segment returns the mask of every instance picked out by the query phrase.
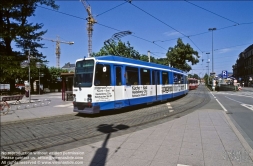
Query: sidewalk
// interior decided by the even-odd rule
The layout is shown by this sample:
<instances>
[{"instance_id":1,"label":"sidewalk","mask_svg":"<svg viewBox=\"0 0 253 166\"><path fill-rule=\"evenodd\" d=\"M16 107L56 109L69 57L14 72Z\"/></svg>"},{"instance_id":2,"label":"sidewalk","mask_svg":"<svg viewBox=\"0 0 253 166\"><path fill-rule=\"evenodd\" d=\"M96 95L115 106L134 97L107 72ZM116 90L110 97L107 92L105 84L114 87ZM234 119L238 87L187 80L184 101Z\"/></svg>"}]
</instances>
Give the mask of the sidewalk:
<instances>
[{"instance_id":1,"label":"sidewalk","mask_svg":"<svg viewBox=\"0 0 253 166\"><path fill-rule=\"evenodd\" d=\"M25 120L38 118L42 118L60 115L71 114L75 114L73 111L72 105L73 105L72 101L62 101L61 97L61 93L46 93L48 94L36 95L31 95L31 100L32 102L39 100L43 101L44 99L50 100L50 104L44 104L44 106L39 106L39 103L35 108L33 103L32 104L28 104L29 98L24 97L21 101L23 103L20 109L17 109L17 105L9 105L11 106L10 110L7 115L0 116L1 120L1 122L7 122ZM42 103L41 101L40 104Z\"/></svg>"},{"instance_id":2,"label":"sidewalk","mask_svg":"<svg viewBox=\"0 0 253 166\"><path fill-rule=\"evenodd\" d=\"M223 111L211 109L201 109L182 117L156 126L113 138L110 138L110 134L105 135L104 141L99 142L62 152L55 153L35 160L28 160L37 165L44 164L49 165L53 164L60 165L66 165L115 166L184 166L188 165L197 166L253 166L253 156L252 149L247 146L236 129Z\"/></svg>"}]
</instances>

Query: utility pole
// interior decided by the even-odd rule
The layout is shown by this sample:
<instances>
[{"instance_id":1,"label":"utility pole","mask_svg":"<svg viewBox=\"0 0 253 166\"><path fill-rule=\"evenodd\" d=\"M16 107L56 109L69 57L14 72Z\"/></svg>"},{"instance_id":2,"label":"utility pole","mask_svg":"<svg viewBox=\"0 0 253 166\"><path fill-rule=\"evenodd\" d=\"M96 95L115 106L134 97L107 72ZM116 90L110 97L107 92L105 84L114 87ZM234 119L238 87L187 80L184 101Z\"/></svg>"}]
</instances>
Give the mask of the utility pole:
<instances>
[{"instance_id":1,"label":"utility pole","mask_svg":"<svg viewBox=\"0 0 253 166\"><path fill-rule=\"evenodd\" d=\"M213 54L213 31L217 29L215 28L210 28L207 30L212 31L212 71L214 74L214 67Z\"/></svg>"},{"instance_id":2,"label":"utility pole","mask_svg":"<svg viewBox=\"0 0 253 166\"><path fill-rule=\"evenodd\" d=\"M29 67L28 65L29 71L29 103L31 103L31 85L32 87L30 80L31 82L30 69L30 51L29 49L28 58L28 63Z\"/></svg>"},{"instance_id":3,"label":"utility pole","mask_svg":"<svg viewBox=\"0 0 253 166\"><path fill-rule=\"evenodd\" d=\"M148 57L150 63L150 51L148 51Z\"/></svg>"}]
</instances>

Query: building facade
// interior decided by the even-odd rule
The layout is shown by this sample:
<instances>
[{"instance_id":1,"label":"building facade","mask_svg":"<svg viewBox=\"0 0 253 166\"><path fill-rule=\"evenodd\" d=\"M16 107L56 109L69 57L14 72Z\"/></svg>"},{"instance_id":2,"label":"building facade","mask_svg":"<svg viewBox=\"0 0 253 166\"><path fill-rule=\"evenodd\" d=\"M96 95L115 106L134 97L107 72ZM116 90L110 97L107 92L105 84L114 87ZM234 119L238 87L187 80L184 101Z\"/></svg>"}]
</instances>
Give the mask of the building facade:
<instances>
[{"instance_id":1,"label":"building facade","mask_svg":"<svg viewBox=\"0 0 253 166\"><path fill-rule=\"evenodd\" d=\"M233 70L233 74L236 79L239 80L240 83L244 83L245 86L252 86L253 82L252 80L253 78L253 44L248 47L242 52L239 55L237 61L236 59L236 64L232 66Z\"/></svg>"},{"instance_id":2,"label":"building facade","mask_svg":"<svg viewBox=\"0 0 253 166\"><path fill-rule=\"evenodd\" d=\"M62 68L62 69L68 70L69 73L71 73L75 71L75 64L70 64L70 62L66 63L65 64Z\"/></svg>"}]
</instances>

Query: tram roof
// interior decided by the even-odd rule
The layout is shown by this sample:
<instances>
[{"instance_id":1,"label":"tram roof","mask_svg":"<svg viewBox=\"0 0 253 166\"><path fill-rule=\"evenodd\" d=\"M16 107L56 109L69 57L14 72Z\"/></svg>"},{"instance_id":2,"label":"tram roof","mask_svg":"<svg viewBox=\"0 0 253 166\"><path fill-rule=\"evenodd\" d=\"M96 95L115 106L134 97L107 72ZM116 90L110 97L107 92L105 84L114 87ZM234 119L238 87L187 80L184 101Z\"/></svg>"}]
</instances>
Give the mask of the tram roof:
<instances>
[{"instance_id":1,"label":"tram roof","mask_svg":"<svg viewBox=\"0 0 253 166\"><path fill-rule=\"evenodd\" d=\"M187 73L183 71L178 69L163 65L150 62L151 63L139 60L137 60L129 58L122 57L118 56L108 55L107 56L103 56L93 57L94 58L97 60L101 60L116 61L120 62L131 63L139 65L152 66L152 67L163 68L173 70L178 72Z\"/></svg>"}]
</instances>

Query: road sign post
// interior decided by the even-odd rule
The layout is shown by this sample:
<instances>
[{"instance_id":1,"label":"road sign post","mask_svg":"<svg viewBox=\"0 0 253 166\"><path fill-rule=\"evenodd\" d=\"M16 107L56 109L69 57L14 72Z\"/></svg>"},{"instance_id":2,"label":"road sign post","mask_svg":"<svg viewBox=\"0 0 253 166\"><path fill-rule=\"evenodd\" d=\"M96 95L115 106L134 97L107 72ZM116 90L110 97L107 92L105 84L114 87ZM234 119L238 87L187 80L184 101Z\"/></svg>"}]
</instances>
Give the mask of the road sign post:
<instances>
[{"instance_id":1,"label":"road sign post","mask_svg":"<svg viewBox=\"0 0 253 166\"><path fill-rule=\"evenodd\" d=\"M223 72L222 70L222 77L223 79L227 79L228 75L228 73L225 69Z\"/></svg>"}]
</instances>

